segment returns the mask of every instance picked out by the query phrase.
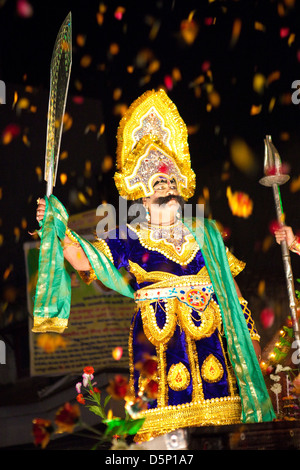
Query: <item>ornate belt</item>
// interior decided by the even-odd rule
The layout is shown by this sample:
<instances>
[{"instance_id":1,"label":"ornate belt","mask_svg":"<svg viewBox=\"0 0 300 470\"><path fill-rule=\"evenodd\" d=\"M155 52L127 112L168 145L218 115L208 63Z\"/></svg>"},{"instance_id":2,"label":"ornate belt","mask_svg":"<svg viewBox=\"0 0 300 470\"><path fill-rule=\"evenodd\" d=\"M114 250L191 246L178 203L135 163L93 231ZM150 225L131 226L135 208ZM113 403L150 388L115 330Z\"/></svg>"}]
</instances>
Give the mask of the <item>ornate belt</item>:
<instances>
[{"instance_id":1,"label":"ornate belt","mask_svg":"<svg viewBox=\"0 0 300 470\"><path fill-rule=\"evenodd\" d=\"M161 344L166 344L174 333L178 321L183 329L189 336L195 340L210 336L215 330L221 326L221 313L218 305L213 296L214 290L209 277L203 269L203 273L195 275L177 276L170 274L168 280L164 272L164 280L158 282L154 282L151 286L140 289L135 293L135 300L141 312L145 334L150 342L157 346ZM156 316L157 305L162 306L161 302L165 303L163 309L166 315L165 323L162 328L158 327ZM195 318L193 311L197 312Z\"/></svg>"},{"instance_id":2,"label":"ornate belt","mask_svg":"<svg viewBox=\"0 0 300 470\"><path fill-rule=\"evenodd\" d=\"M196 310L202 311L206 308L210 301L214 292L212 284L202 285L198 284L187 286L175 286L165 287L155 286L155 283L153 287L139 289L135 294L135 302L152 301L163 301L168 299L177 298L181 302Z\"/></svg>"}]
</instances>

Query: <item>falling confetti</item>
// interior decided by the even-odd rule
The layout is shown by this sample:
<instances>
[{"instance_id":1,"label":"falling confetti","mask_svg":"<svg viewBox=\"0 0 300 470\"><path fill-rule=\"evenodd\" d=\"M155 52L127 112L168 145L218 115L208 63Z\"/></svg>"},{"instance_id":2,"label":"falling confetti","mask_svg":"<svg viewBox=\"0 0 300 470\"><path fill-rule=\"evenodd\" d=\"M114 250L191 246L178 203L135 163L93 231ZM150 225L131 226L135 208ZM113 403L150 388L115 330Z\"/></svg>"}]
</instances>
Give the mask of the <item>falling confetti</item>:
<instances>
[{"instance_id":1,"label":"falling confetti","mask_svg":"<svg viewBox=\"0 0 300 470\"><path fill-rule=\"evenodd\" d=\"M8 124L10 125L6 126L2 133L2 143L3 145L7 145L11 143L14 138L18 137L21 131L20 128L20 126L16 124Z\"/></svg>"},{"instance_id":2,"label":"falling confetti","mask_svg":"<svg viewBox=\"0 0 300 470\"><path fill-rule=\"evenodd\" d=\"M256 93L261 94L264 92L266 84L266 78L263 74L259 73L256 73L253 78L253 88Z\"/></svg>"},{"instance_id":3,"label":"falling confetti","mask_svg":"<svg viewBox=\"0 0 300 470\"><path fill-rule=\"evenodd\" d=\"M110 44L109 49L109 53L113 56L117 55L118 54L120 50L120 45L115 42L114 42Z\"/></svg>"},{"instance_id":4,"label":"falling confetti","mask_svg":"<svg viewBox=\"0 0 300 470\"><path fill-rule=\"evenodd\" d=\"M290 185L290 190L293 194L294 193L300 190L300 174L299 176L292 179Z\"/></svg>"},{"instance_id":5,"label":"falling confetti","mask_svg":"<svg viewBox=\"0 0 300 470\"><path fill-rule=\"evenodd\" d=\"M39 166L35 168L35 172L38 177L38 181L41 181L43 176L43 173L41 167L40 168Z\"/></svg>"},{"instance_id":6,"label":"falling confetti","mask_svg":"<svg viewBox=\"0 0 300 470\"><path fill-rule=\"evenodd\" d=\"M78 46L83 47L85 45L86 41L86 35L80 34L78 34L76 38L76 42Z\"/></svg>"},{"instance_id":7,"label":"falling confetti","mask_svg":"<svg viewBox=\"0 0 300 470\"><path fill-rule=\"evenodd\" d=\"M123 351L122 347L115 347L112 352L112 356L115 360L119 361L122 357L123 353Z\"/></svg>"},{"instance_id":8,"label":"falling confetti","mask_svg":"<svg viewBox=\"0 0 300 470\"><path fill-rule=\"evenodd\" d=\"M164 83L166 87L169 91L173 89L173 81L171 76L169 75L168 75L164 77Z\"/></svg>"},{"instance_id":9,"label":"falling confetti","mask_svg":"<svg viewBox=\"0 0 300 470\"><path fill-rule=\"evenodd\" d=\"M126 10L124 7L120 6L115 10L114 17L118 20L122 20L123 18L123 16Z\"/></svg>"},{"instance_id":10,"label":"falling confetti","mask_svg":"<svg viewBox=\"0 0 300 470\"><path fill-rule=\"evenodd\" d=\"M33 16L34 11L32 5L26 0L18 0L16 6L16 10L18 15L23 18L29 18Z\"/></svg>"},{"instance_id":11,"label":"falling confetti","mask_svg":"<svg viewBox=\"0 0 300 470\"><path fill-rule=\"evenodd\" d=\"M89 204L87 199L85 195L81 192L78 192L78 198L81 203L85 205L88 205Z\"/></svg>"},{"instance_id":12,"label":"falling confetti","mask_svg":"<svg viewBox=\"0 0 300 470\"><path fill-rule=\"evenodd\" d=\"M241 19L238 18L234 20L234 21L232 29L232 33L230 43L230 47L233 48L237 43L239 39L242 28L242 23Z\"/></svg>"},{"instance_id":13,"label":"falling confetti","mask_svg":"<svg viewBox=\"0 0 300 470\"><path fill-rule=\"evenodd\" d=\"M65 132L67 131L72 127L73 123L73 118L67 113L65 113L63 119L63 132Z\"/></svg>"},{"instance_id":14,"label":"falling confetti","mask_svg":"<svg viewBox=\"0 0 300 470\"><path fill-rule=\"evenodd\" d=\"M269 224L269 231L273 236L277 230L281 227L280 223L276 220L272 220Z\"/></svg>"},{"instance_id":15,"label":"falling confetti","mask_svg":"<svg viewBox=\"0 0 300 470\"><path fill-rule=\"evenodd\" d=\"M37 346L44 352L48 354L52 354L56 352L60 348L64 349L68 346L68 342L62 335L58 334L43 333L39 335L38 334L37 342Z\"/></svg>"},{"instance_id":16,"label":"falling confetti","mask_svg":"<svg viewBox=\"0 0 300 470\"><path fill-rule=\"evenodd\" d=\"M60 176L60 180L62 185L65 185L67 181L68 178L66 173L61 173Z\"/></svg>"},{"instance_id":17,"label":"falling confetti","mask_svg":"<svg viewBox=\"0 0 300 470\"><path fill-rule=\"evenodd\" d=\"M263 309L260 314L260 321L263 328L266 329L271 328L273 324L275 319L275 315L273 309L268 307L267 307Z\"/></svg>"},{"instance_id":18,"label":"falling confetti","mask_svg":"<svg viewBox=\"0 0 300 470\"><path fill-rule=\"evenodd\" d=\"M86 68L90 66L92 62L92 57L89 55L85 55L81 58L80 63L81 67Z\"/></svg>"},{"instance_id":19,"label":"falling confetti","mask_svg":"<svg viewBox=\"0 0 300 470\"><path fill-rule=\"evenodd\" d=\"M257 166L256 160L253 152L247 143L243 140L238 138L233 140L230 145L231 159L234 164L238 169L244 173L249 175L253 174L256 170Z\"/></svg>"},{"instance_id":20,"label":"falling confetti","mask_svg":"<svg viewBox=\"0 0 300 470\"><path fill-rule=\"evenodd\" d=\"M259 297L263 297L264 293L265 295L266 283L264 279L263 279L259 281L257 292L259 296Z\"/></svg>"},{"instance_id":21,"label":"falling confetti","mask_svg":"<svg viewBox=\"0 0 300 470\"><path fill-rule=\"evenodd\" d=\"M230 208L233 215L244 218L248 218L252 214L253 208L253 202L247 194L243 192L236 192L232 193L231 187L228 187L226 193L228 199L228 203Z\"/></svg>"},{"instance_id":22,"label":"falling confetti","mask_svg":"<svg viewBox=\"0 0 300 470\"><path fill-rule=\"evenodd\" d=\"M109 155L108 155L104 157L101 167L102 171L105 173L112 169L113 165L113 160L111 156Z\"/></svg>"},{"instance_id":23,"label":"falling confetti","mask_svg":"<svg viewBox=\"0 0 300 470\"><path fill-rule=\"evenodd\" d=\"M180 26L180 33L182 38L187 45L192 45L195 41L198 35L199 31L199 26L195 20L193 18L195 11L192 11L189 16L188 19L182 20Z\"/></svg>"},{"instance_id":24,"label":"falling confetti","mask_svg":"<svg viewBox=\"0 0 300 470\"><path fill-rule=\"evenodd\" d=\"M60 160L66 160L64 159L68 158L68 151L63 151L60 155Z\"/></svg>"},{"instance_id":25,"label":"falling confetti","mask_svg":"<svg viewBox=\"0 0 300 470\"><path fill-rule=\"evenodd\" d=\"M260 114L260 113L262 109L262 105L252 105L250 112L250 116L251 114L252 116Z\"/></svg>"},{"instance_id":26,"label":"falling confetti","mask_svg":"<svg viewBox=\"0 0 300 470\"><path fill-rule=\"evenodd\" d=\"M13 265L11 264L10 263L9 267L6 268L3 275L3 280L7 280L8 279L10 275L13 270Z\"/></svg>"}]
</instances>

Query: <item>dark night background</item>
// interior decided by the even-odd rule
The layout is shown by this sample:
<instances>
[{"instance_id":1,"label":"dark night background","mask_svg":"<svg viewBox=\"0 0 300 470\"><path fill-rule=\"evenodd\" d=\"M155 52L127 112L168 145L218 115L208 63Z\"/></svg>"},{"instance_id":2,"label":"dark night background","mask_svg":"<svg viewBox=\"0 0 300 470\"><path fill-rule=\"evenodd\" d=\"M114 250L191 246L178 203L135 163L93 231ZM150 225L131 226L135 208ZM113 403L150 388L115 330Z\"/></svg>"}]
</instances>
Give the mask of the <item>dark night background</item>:
<instances>
[{"instance_id":1,"label":"dark night background","mask_svg":"<svg viewBox=\"0 0 300 470\"><path fill-rule=\"evenodd\" d=\"M46 185L43 180L50 60L57 32L66 15L72 10L73 30L73 64L66 112L68 117L63 135L57 182L54 192L72 214L96 208L103 200L114 204L118 197L113 181L117 128L123 109L148 89L165 88L188 126L192 166L197 175L197 188L192 203L205 202L206 215L215 218L228 232L227 245L238 258L246 261L247 266L238 281L244 295L249 301L264 345L272 337L288 314L285 283L280 249L270 233L269 226L275 218L275 212L272 190L261 186L258 181L263 176L264 138L267 133L271 135L284 163L288 164L291 180L281 188L286 220L296 231L300 229L299 175L300 165L299 106L292 103L292 83L300 78L299 8L293 0L269 1L127 1L24 1L0 0L0 79L6 83L6 104L0 105L0 267L1 293L0 324L4 335L20 330L26 335L27 322L25 269L23 243L32 239L28 232L38 228L35 219L36 199L45 194ZM246 219L231 213L226 194L228 186L233 191L245 192L253 202L253 210ZM273 325L267 329L259 317L264 308L270 308L275 315ZM291 255L295 279L300 277L300 258ZM27 361L25 353L18 372L26 375ZM67 181L60 179L60 174L66 175Z\"/></svg>"}]
</instances>

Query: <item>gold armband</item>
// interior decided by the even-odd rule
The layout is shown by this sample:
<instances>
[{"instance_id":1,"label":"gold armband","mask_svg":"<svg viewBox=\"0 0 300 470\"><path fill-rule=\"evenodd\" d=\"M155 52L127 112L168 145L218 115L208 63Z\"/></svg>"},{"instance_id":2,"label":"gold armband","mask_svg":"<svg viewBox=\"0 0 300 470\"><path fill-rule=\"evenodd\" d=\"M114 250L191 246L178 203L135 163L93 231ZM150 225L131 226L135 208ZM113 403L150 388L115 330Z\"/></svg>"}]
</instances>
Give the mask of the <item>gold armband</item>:
<instances>
[{"instance_id":1,"label":"gold armband","mask_svg":"<svg viewBox=\"0 0 300 470\"><path fill-rule=\"evenodd\" d=\"M247 324L251 339L254 340L260 341L260 337L258 333L256 328L255 323L252 317L251 311L248 306L248 302L242 297L239 297L239 301Z\"/></svg>"},{"instance_id":2,"label":"gold armband","mask_svg":"<svg viewBox=\"0 0 300 470\"><path fill-rule=\"evenodd\" d=\"M78 271L78 273L80 277L85 283L89 285L90 284L94 281L97 280L97 277L93 268L89 269L91 270L85 271Z\"/></svg>"}]
</instances>

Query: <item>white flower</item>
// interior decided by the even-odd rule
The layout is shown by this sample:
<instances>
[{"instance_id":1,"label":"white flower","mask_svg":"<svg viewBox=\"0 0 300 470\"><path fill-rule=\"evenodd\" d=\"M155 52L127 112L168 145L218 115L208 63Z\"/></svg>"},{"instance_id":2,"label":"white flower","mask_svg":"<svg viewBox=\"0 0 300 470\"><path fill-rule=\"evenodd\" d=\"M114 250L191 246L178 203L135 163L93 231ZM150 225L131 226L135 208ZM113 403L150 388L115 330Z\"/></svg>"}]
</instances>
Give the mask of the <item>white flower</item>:
<instances>
[{"instance_id":1,"label":"white flower","mask_svg":"<svg viewBox=\"0 0 300 470\"><path fill-rule=\"evenodd\" d=\"M81 392L82 383L80 382L78 382L75 387L78 394L82 393Z\"/></svg>"},{"instance_id":2,"label":"white flower","mask_svg":"<svg viewBox=\"0 0 300 470\"><path fill-rule=\"evenodd\" d=\"M281 378L280 377L280 376L272 374L270 374L271 381L272 380L275 382L279 382Z\"/></svg>"},{"instance_id":3,"label":"white flower","mask_svg":"<svg viewBox=\"0 0 300 470\"><path fill-rule=\"evenodd\" d=\"M275 374L277 374L281 372L289 371L292 369L289 367L284 367L280 364L279 363L276 367Z\"/></svg>"},{"instance_id":4,"label":"white flower","mask_svg":"<svg viewBox=\"0 0 300 470\"><path fill-rule=\"evenodd\" d=\"M95 377L91 374L86 374L85 372L82 376L83 380L83 386L86 387L88 386L89 382L89 380L91 380Z\"/></svg>"},{"instance_id":5,"label":"white flower","mask_svg":"<svg viewBox=\"0 0 300 470\"><path fill-rule=\"evenodd\" d=\"M271 391L276 394L277 394L281 393L282 389L282 388L281 384L275 384L271 387Z\"/></svg>"}]
</instances>

